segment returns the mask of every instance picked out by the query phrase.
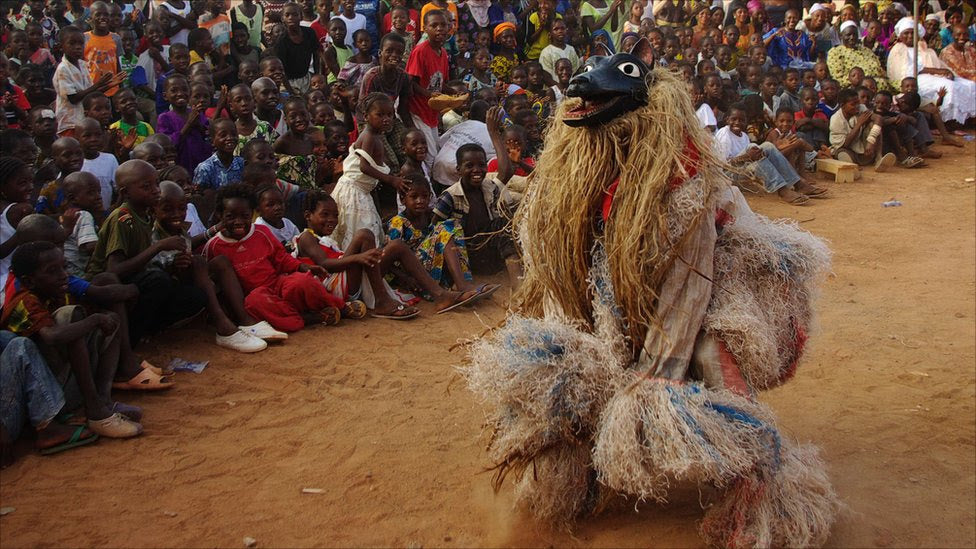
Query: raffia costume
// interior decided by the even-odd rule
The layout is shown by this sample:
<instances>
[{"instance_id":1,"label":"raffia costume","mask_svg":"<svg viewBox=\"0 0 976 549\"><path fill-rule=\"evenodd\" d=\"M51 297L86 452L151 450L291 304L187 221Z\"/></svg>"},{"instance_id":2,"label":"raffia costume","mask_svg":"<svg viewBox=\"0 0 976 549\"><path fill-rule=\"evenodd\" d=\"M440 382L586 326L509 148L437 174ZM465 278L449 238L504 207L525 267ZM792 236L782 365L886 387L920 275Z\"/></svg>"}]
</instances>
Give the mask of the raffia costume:
<instances>
[{"instance_id":1,"label":"raffia costume","mask_svg":"<svg viewBox=\"0 0 976 549\"><path fill-rule=\"evenodd\" d=\"M517 501L540 518L562 527L599 510L610 496L621 494L664 502L673 483L690 480L719 487L722 498L708 509L700 530L709 544L729 546L806 546L824 544L839 505L815 446L797 445L780 434L770 409L756 400L756 392L777 386L793 376L810 328L816 285L829 266L829 250L823 242L790 222L770 220L752 212L711 151L710 137L699 127L684 83L662 69L646 70L641 71L649 83L646 104L595 127L574 128L561 123L581 101L568 100L560 107L513 225L525 260L525 277L506 325L472 344L469 363L460 368L470 387L488 408L489 456L496 468L496 489L506 477L515 479Z\"/></svg>"}]
</instances>

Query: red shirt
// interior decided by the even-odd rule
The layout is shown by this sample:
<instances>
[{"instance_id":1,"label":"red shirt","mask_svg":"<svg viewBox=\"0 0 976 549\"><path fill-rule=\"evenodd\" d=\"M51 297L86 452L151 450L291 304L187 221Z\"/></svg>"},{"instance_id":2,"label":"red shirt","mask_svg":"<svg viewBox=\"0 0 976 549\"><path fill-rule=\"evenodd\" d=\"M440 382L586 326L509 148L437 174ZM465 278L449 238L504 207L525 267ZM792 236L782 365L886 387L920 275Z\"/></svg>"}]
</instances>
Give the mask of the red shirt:
<instances>
[{"instance_id":1,"label":"red shirt","mask_svg":"<svg viewBox=\"0 0 976 549\"><path fill-rule=\"evenodd\" d=\"M296 272L302 263L288 253L267 227L252 224L249 233L240 240L230 239L219 233L208 241L204 248L204 253L208 260L221 255L229 258L245 292L249 293L255 289L273 284L280 275Z\"/></svg>"},{"instance_id":2,"label":"red shirt","mask_svg":"<svg viewBox=\"0 0 976 549\"><path fill-rule=\"evenodd\" d=\"M487 167L487 172L497 172L498 168L498 163L497 158L494 158L488 162ZM520 166L514 171L514 175L521 176L528 176L529 174ZM533 159L529 157L521 159L524 163L534 168L535 167Z\"/></svg>"},{"instance_id":3,"label":"red shirt","mask_svg":"<svg viewBox=\"0 0 976 549\"><path fill-rule=\"evenodd\" d=\"M417 10L409 9L408 22L406 31L413 34L415 43L419 41L420 37L420 32L419 15ZM382 34L384 35L390 33L392 30L392 14L389 12L384 15L383 21Z\"/></svg>"},{"instance_id":4,"label":"red shirt","mask_svg":"<svg viewBox=\"0 0 976 549\"><path fill-rule=\"evenodd\" d=\"M810 118L814 119L829 120L829 118L821 111L818 108ZM804 119L808 117L802 109L795 112L794 117L795 120L800 120Z\"/></svg>"},{"instance_id":5,"label":"red shirt","mask_svg":"<svg viewBox=\"0 0 976 549\"><path fill-rule=\"evenodd\" d=\"M441 93L442 86L446 82L449 72L449 64L447 51L442 47L439 52L435 52L429 41L424 41L413 49L406 66L406 73L419 79L419 85L430 93ZM439 113L428 106L428 97L418 93L410 95L409 106L410 112L420 118L428 127L437 128L439 120Z\"/></svg>"},{"instance_id":6,"label":"red shirt","mask_svg":"<svg viewBox=\"0 0 976 549\"><path fill-rule=\"evenodd\" d=\"M328 42L328 31L327 27L322 25L318 18L310 24L310 28L314 31L319 42L323 50Z\"/></svg>"}]
</instances>

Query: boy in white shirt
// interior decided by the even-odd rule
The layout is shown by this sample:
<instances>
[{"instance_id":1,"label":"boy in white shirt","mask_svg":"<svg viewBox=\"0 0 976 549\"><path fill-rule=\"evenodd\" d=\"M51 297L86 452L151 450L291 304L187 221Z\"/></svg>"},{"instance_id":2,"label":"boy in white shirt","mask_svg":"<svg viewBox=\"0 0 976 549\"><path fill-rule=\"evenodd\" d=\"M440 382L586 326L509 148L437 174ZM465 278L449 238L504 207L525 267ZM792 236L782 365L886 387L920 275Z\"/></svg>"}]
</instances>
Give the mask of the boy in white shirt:
<instances>
[{"instance_id":1,"label":"boy in white shirt","mask_svg":"<svg viewBox=\"0 0 976 549\"><path fill-rule=\"evenodd\" d=\"M124 81L126 74L120 72L115 74L105 73L94 84L90 76L88 65L84 59L85 37L84 33L76 27L66 25L59 33L63 57L53 76L53 87L56 93L55 109L58 126L58 135L62 137L72 137L75 127L84 117L84 111L81 103L85 96L96 91L105 91L119 85Z\"/></svg>"},{"instance_id":2,"label":"boy in white shirt","mask_svg":"<svg viewBox=\"0 0 976 549\"><path fill-rule=\"evenodd\" d=\"M84 118L76 127L76 133L84 153L84 163L81 171L89 172L98 179L101 189L100 193L103 205L103 211L107 212L112 210L113 195L115 190L115 172L120 165L114 155L100 151L104 148L105 134L100 122L92 118Z\"/></svg>"},{"instance_id":3,"label":"boy in white shirt","mask_svg":"<svg viewBox=\"0 0 976 549\"><path fill-rule=\"evenodd\" d=\"M727 125L715 133L715 144L718 154L733 166L747 166L753 169L756 175L762 182L767 192L775 193L787 202L796 205L808 204L810 198L823 198L826 194L825 190L809 184L794 170L790 163L774 145L768 142L758 146L751 143L748 135L745 131L746 125L746 113L743 107L738 104L730 107L726 120Z\"/></svg>"},{"instance_id":4,"label":"boy in white shirt","mask_svg":"<svg viewBox=\"0 0 976 549\"><path fill-rule=\"evenodd\" d=\"M102 206L100 182L93 174L81 170L65 177L64 186L66 201L66 209L62 217L62 224L67 235L64 245L65 268L69 275L83 277L90 256L98 240L97 229L93 214L101 211Z\"/></svg>"}]
</instances>

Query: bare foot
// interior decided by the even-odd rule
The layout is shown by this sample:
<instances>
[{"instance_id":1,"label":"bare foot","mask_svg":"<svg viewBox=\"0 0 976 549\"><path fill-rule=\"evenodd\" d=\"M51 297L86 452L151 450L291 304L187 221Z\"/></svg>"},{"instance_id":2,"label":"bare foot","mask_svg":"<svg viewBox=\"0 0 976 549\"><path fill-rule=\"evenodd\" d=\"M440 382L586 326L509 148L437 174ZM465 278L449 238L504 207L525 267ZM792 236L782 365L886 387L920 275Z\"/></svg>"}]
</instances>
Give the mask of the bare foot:
<instances>
[{"instance_id":1,"label":"bare foot","mask_svg":"<svg viewBox=\"0 0 976 549\"><path fill-rule=\"evenodd\" d=\"M786 202L795 205L804 205L809 202L809 198L805 195L798 193L792 189L787 187L785 187L777 191L778 196Z\"/></svg>"},{"instance_id":2,"label":"bare foot","mask_svg":"<svg viewBox=\"0 0 976 549\"><path fill-rule=\"evenodd\" d=\"M945 135L942 139L942 145L957 147L961 148L965 146L962 141L955 137L950 135Z\"/></svg>"}]
</instances>

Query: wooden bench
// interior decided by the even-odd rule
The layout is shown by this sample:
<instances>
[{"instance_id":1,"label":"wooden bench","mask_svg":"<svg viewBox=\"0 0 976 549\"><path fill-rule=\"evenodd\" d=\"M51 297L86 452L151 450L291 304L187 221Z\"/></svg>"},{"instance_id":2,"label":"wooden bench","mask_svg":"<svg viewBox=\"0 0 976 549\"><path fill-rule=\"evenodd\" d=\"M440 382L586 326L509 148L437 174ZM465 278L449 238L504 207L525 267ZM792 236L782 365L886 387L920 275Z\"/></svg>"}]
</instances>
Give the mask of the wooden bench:
<instances>
[{"instance_id":1,"label":"wooden bench","mask_svg":"<svg viewBox=\"0 0 976 549\"><path fill-rule=\"evenodd\" d=\"M816 159L817 171L835 175L833 180L837 183L845 183L852 182L861 176L857 165L852 163L842 161L833 159Z\"/></svg>"}]
</instances>

